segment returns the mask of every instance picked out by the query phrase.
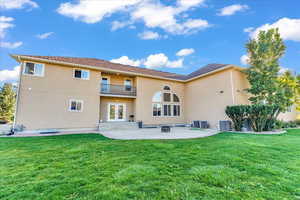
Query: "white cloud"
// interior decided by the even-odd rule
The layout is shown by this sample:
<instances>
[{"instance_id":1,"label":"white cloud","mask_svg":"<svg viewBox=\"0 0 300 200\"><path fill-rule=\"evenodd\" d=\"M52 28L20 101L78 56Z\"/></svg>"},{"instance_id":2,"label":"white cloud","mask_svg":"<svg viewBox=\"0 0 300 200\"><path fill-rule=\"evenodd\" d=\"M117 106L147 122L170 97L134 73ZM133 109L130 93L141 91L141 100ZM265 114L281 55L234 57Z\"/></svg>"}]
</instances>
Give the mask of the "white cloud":
<instances>
[{"instance_id":1,"label":"white cloud","mask_svg":"<svg viewBox=\"0 0 300 200\"><path fill-rule=\"evenodd\" d=\"M246 65L250 64L249 63L249 56L248 55L244 55L242 56L241 56L240 60L241 64Z\"/></svg>"},{"instance_id":2,"label":"white cloud","mask_svg":"<svg viewBox=\"0 0 300 200\"><path fill-rule=\"evenodd\" d=\"M131 17L133 21L143 21L148 28L160 28L172 34L186 34L193 33L206 28L210 27L209 23L205 20L199 19L188 19L187 21L179 23L176 18L181 14L189 9L189 7L180 7L165 6L158 2L148 2L141 4L131 13ZM192 6L198 5L201 1L196 1L199 3L189 4Z\"/></svg>"},{"instance_id":3,"label":"white cloud","mask_svg":"<svg viewBox=\"0 0 300 200\"><path fill-rule=\"evenodd\" d=\"M118 11L122 11L126 10L129 6L131 6L135 5L141 1L142 0L125 0L109 1L103 0L99 1L93 0L79 0L78 3L73 3L69 2L60 4L59 8L56 11L62 15L73 18L73 19L82 21L86 23L95 23L100 21L105 17L109 16L114 13Z\"/></svg>"},{"instance_id":4,"label":"white cloud","mask_svg":"<svg viewBox=\"0 0 300 200\"><path fill-rule=\"evenodd\" d=\"M279 28L279 33L280 31L281 37L285 40L289 40L296 41L300 42L300 19L282 18L276 22L272 24L265 24L259 27L254 30L249 34L251 38L256 38L261 30L268 30L272 28Z\"/></svg>"},{"instance_id":5,"label":"white cloud","mask_svg":"<svg viewBox=\"0 0 300 200\"><path fill-rule=\"evenodd\" d=\"M142 62L139 60L133 60L128 58L128 56L121 56L121 57L116 59L112 59L111 62L116 63L124 64L125 65L136 66L140 66Z\"/></svg>"},{"instance_id":6,"label":"white cloud","mask_svg":"<svg viewBox=\"0 0 300 200\"><path fill-rule=\"evenodd\" d=\"M190 49L185 48L187 49L182 49L175 54L178 56L186 56L194 53L196 51L192 48L188 48Z\"/></svg>"},{"instance_id":7,"label":"white cloud","mask_svg":"<svg viewBox=\"0 0 300 200\"><path fill-rule=\"evenodd\" d=\"M125 22L117 21L113 21L112 24L111 30L114 31L125 27L132 24L130 21L123 21Z\"/></svg>"},{"instance_id":8,"label":"white cloud","mask_svg":"<svg viewBox=\"0 0 300 200\"><path fill-rule=\"evenodd\" d=\"M249 33L253 31L255 29L252 27L247 27L249 28L244 28L243 31L247 33Z\"/></svg>"},{"instance_id":9,"label":"white cloud","mask_svg":"<svg viewBox=\"0 0 300 200\"><path fill-rule=\"evenodd\" d=\"M55 32L47 32L45 33L36 35L37 38L42 39L46 39L47 38Z\"/></svg>"},{"instance_id":10,"label":"white cloud","mask_svg":"<svg viewBox=\"0 0 300 200\"><path fill-rule=\"evenodd\" d=\"M0 70L0 81L14 81L18 79L19 72L20 70L20 66L15 66L13 70L9 70L5 69L6 70Z\"/></svg>"},{"instance_id":11,"label":"white cloud","mask_svg":"<svg viewBox=\"0 0 300 200\"><path fill-rule=\"evenodd\" d=\"M183 59L179 59L174 61L170 61L168 57L163 53L157 53L159 54L155 54L149 55L144 63L145 67L148 68L159 68L163 67L174 68L179 68L183 67Z\"/></svg>"},{"instance_id":12,"label":"white cloud","mask_svg":"<svg viewBox=\"0 0 300 200\"><path fill-rule=\"evenodd\" d=\"M179 6L181 6L185 8L188 8L201 5L202 4L206 1L204 0L178 0L177 2Z\"/></svg>"},{"instance_id":13,"label":"white cloud","mask_svg":"<svg viewBox=\"0 0 300 200\"><path fill-rule=\"evenodd\" d=\"M168 61L166 65L166 67L171 68L182 68L183 67L183 63L184 59L183 58L173 61Z\"/></svg>"},{"instance_id":14,"label":"white cloud","mask_svg":"<svg viewBox=\"0 0 300 200\"><path fill-rule=\"evenodd\" d=\"M159 39L160 37L160 35L156 32L149 31L145 31L145 32L138 34L139 37L144 40L150 40Z\"/></svg>"},{"instance_id":15,"label":"white cloud","mask_svg":"<svg viewBox=\"0 0 300 200\"><path fill-rule=\"evenodd\" d=\"M203 4L204 0L177 0L176 6L169 6L163 5L160 1L152 0L119 0L109 1L109 3L105 0L98 1L94 0L80 0L77 2L70 2L62 3L57 10L57 12L65 16L87 23L95 23L99 22L104 18L109 16L117 12L123 12L129 15L131 19L123 22L117 21L113 21L111 30L116 30L141 21L149 28L160 28L172 34L186 34L193 33L202 29L210 27L206 20L198 19L189 19L184 22L181 16L186 14L185 12L199 5ZM175 18L180 18L182 22L180 22Z\"/></svg>"},{"instance_id":16,"label":"white cloud","mask_svg":"<svg viewBox=\"0 0 300 200\"><path fill-rule=\"evenodd\" d=\"M20 41L18 42L2 42L1 40L0 44L0 48L3 48L14 49L19 47L24 43Z\"/></svg>"},{"instance_id":17,"label":"white cloud","mask_svg":"<svg viewBox=\"0 0 300 200\"><path fill-rule=\"evenodd\" d=\"M31 0L1 0L0 3L0 8L5 9L21 9L25 7L26 6L30 7L31 8L37 8L38 6L39 5L35 2Z\"/></svg>"},{"instance_id":18,"label":"white cloud","mask_svg":"<svg viewBox=\"0 0 300 200\"><path fill-rule=\"evenodd\" d=\"M219 10L219 14L218 12L217 15L222 16L228 16L233 15L237 12L242 11L244 11L250 8L248 7L250 6L238 4L234 4L223 8Z\"/></svg>"},{"instance_id":19,"label":"white cloud","mask_svg":"<svg viewBox=\"0 0 300 200\"><path fill-rule=\"evenodd\" d=\"M0 39L5 37L6 33L6 30L10 28L14 27L14 24L10 23L15 19L11 17L1 16L0 17Z\"/></svg>"},{"instance_id":20,"label":"white cloud","mask_svg":"<svg viewBox=\"0 0 300 200\"><path fill-rule=\"evenodd\" d=\"M288 68L281 67L278 73L281 74L286 73L284 72L290 71Z\"/></svg>"}]
</instances>

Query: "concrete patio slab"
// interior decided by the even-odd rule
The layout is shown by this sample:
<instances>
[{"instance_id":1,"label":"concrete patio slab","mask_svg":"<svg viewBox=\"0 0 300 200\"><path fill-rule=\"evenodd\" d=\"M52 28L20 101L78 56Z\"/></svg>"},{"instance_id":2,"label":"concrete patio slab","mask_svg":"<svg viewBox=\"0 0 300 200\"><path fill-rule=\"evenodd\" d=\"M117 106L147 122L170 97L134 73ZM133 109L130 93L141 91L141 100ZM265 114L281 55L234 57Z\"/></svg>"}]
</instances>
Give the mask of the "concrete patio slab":
<instances>
[{"instance_id":1,"label":"concrete patio slab","mask_svg":"<svg viewBox=\"0 0 300 200\"><path fill-rule=\"evenodd\" d=\"M221 131L211 129L191 130L190 128L184 127L173 127L169 133L162 133L160 129L161 128L147 128L131 130L121 130L105 131L101 131L101 134L105 136L106 137L113 139L126 140L135 140L156 139L184 139L199 138L206 137L218 134Z\"/></svg>"}]
</instances>

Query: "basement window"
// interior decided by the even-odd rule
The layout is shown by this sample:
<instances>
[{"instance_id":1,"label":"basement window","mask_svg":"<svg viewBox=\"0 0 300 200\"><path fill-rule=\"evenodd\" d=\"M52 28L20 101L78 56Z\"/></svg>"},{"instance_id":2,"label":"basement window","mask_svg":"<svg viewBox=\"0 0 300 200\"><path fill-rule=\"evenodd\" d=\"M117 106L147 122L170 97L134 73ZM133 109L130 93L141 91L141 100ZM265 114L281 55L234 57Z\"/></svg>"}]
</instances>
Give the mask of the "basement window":
<instances>
[{"instance_id":1,"label":"basement window","mask_svg":"<svg viewBox=\"0 0 300 200\"><path fill-rule=\"evenodd\" d=\"M26 62L24 67L23 74L34 76L44 76L44 64L34 63L30 62Z\"/></svg>"}]
</instances>

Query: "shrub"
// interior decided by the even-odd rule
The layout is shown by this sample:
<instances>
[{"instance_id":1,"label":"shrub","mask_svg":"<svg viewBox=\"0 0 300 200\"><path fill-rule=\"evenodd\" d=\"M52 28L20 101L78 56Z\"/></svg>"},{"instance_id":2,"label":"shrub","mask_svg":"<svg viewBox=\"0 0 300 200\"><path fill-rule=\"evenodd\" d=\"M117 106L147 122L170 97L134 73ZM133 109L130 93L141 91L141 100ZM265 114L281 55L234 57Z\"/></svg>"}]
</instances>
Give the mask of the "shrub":
<instances>
[{"instance_id":1,"label":"shrub","mask_svg":"<svg viewBox=\"0 0 300 200\"><path fill-rule=\"evenodd\" d=\"M275 127L278 129L289 128L295 128L300 126L300 124L298 120L294 121L292 121L286 122L281 120L277 120L276 123Z\"/></svg>"},{"instance_id":2,"label":"shrub","mask_svg":"<svg viewBox=\"0 0 300 200\"><path fill-rule=\"evenodd\" d=\"M234 128L237 131L241 131L243 126L244 121L246 116L246 106L244 105L238 105L236 106L227 106L225 112L230 119L232 120Z\"/></svg>"},{"instance_id":3,"label":"shrub","mask_svg":"<svg viewBox=\"0 0 300 200\"><path fill-rule=\"evenodd\" d=\"M227 115L232 121L236 130L238 131L242 129L243 123L247 118L250 122L250 125L253 131L257 132L266 131L272 130L275 126L276 119L278 115L279 111L279 107L274 105L256 104L252 104L254 105L247 105L231 106L227 106L225 111Z\"/></svg>"}]
</instances>

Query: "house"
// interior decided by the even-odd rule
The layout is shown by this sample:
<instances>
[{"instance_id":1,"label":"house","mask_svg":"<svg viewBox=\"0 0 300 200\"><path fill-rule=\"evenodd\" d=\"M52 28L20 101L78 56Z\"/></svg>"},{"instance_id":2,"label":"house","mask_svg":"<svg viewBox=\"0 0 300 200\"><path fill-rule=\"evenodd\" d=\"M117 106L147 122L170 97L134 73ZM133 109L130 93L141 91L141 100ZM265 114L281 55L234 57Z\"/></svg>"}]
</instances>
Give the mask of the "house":
<instances>
[{"instance_id":1,"label":"house","mask_svg":"<svg viewBox=\"0 0 300 200\"><path fill-rule=\"evenodd\" d=\"M219 121L227 119L224 110L227 105L248 104L248 96L244 89L248 87L247 81L240 67L228 64L209 64L188 75L182 75L155 70L118 64L103 60L91 58L80 58L52 56L10 55L21 64L21 70L17 98L15 125L23 125L26 131L37 131L45 129L76 130L96 130L100 123L115 122L116 126L122 121L141 121L145 124L182 124L190 123L194 120L207 120L212 128L218 128ZM286 120L296 119L296 112L292 111L280 116Z\"/></svg>"}]
</instances>

